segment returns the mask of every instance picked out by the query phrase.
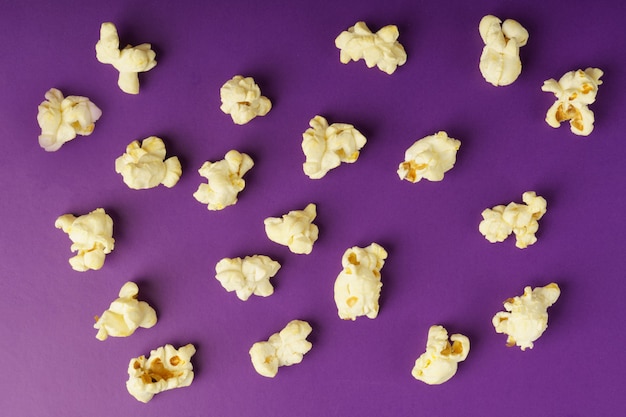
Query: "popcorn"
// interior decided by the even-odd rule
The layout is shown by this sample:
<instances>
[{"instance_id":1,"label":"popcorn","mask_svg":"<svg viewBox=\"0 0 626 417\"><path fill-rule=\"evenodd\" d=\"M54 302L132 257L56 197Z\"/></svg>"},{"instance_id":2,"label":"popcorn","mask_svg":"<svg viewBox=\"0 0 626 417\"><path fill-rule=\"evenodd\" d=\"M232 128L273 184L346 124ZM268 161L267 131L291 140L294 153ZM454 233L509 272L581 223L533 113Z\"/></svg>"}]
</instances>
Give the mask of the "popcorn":
<instances>
[{"instance_id":1,"label":"popcorn","mask_svg":"<svg viewBox=\"0 0 626 417\"><path fill-rule=\"evenodd\" d=\"M345 64L351 61L357 61L363 58L368 68L376 66L382 71L391 74L395 71L397 67L406 63L407 55L403 47L397 40L399 36L398 26L390 25L384 27L374 34L370 30L364 22L360 21L346 31L343 31L335 40L336 47L340 49L340 61Z\"/></svg>"},{"instance_id":2,"label":"popcorn","mask_svg":"<svg viewBox=\"0 0 626 417\"><path fill-rule=\"evenodd\" d=\"M57 218L55 222L55 227L62 230L67 233L72 241L71 249L72 253L77 251L77 255L71 258L69 262L74 270L83 272L90 269L97 270L102 267L105 259L105 255L111 252L114 248L114 240L112 236L113 221L110 216L105 213L104 209L99 208L87 214L77 217L70 214L66 214Z\"/></svg>"},{"instance_id":3,"label":"popcorn","mask_svg":"<svg viewBox=\"0 0 626 417\"><path fill-rule=\"evenodd\" d=\"M235 291L238 298L245 301L253 294L259 296L266 297L274 293L274 289L269 280L277 273L281 266L279 263L264 255L254 255L243 258L224 258L217 263L215 268L216 272L216 278L228 292Z\"/></svg>"},{"instance_id":4,"label":"popcorn","mask_svg":"<svg viewBox=\"0 0 626 417\"><path fill-rule=\"evenodd\" d=\"M522 194L522 199L525 204L519 204L512 202L506 206L500 205L484 210L481 214L483 218L479 225L479 231L490 243L502 242L513 232L516 237L516 247L523 249L537 241L535 234L538 230L539 226L538 221L546 212L547 208L547 202L543 197L537 196L533 190Z\"/></svg>"},{"instance_id":5,"label":"popcorn","mask_svg":"<svg viewBox=\"0 0 626 417\"><path fill-rule=\"evenodd\" d=\"M291 211L280 218L269 217L264 220L265 230L269 240L288 247L291 252L298 254L307 254L311 253L314 243L318 237L318 227L312 223L316 216L316 205L311 203L307 205L304 210L299 210Z\"/></svg>"},{"instance_id":6,"label":"popcorn","mask_svg":"<svg viewBox=\"0 0 626 417\"><path fill-rule=\"evenodd\" d=\"M307 161L303 164L304 173L311 179L319 179L325 176L328 171L337 167L343 162L349 163L353 163L358 159L360 150L366 143L366 138L350 124L338 123L334 123L329 126L327 120L323 117L318 115L311 119L309 125L312 126L303 133L303 137L302 148Z\"/></svg>"},{"instance_id":7,"label":"popcorn","mask_svg":"<svg viewBox=\"0 0 626 417\"><path fill-rule=\"evenodd\" d=\"M533 289L529 286L525 286L523 295L507 299L504 303L505 312L499 312L492 318L492 323L497 333L503 333L508 336L506 346L511 347L515 345L519 346L523 352L527 348L533 348L533 343L543 334L547 327L548 323L548 318L547 309L555 303L560 295L560 289L556 283L551 283L543 287L538 287Z\"/></svg>"},{"instance_id":8,"label":"popcorn","mask_svg":"<svg viewBox=\"0 0 626 417\"><path fill-rule=\"evenodd\" d=\"M222 103L220 108L225 114L230 114L232 119L235 124L242 125L247 123L254 118L258 116L264 116L272 109L271 101L266 97L261 95L260 89L252 77L245 77L237 75L222 86L220 90L220 95Z\"/></svg>"},{"instance_id":9,"label":"popcorn","mask_svg":"<svg viewBox=\"0 0 626 417\"><path fill-rule=\"evenodd\" d=\"M503 86L511 84L517 79L521 72L522 66L519 56L519 48L526 45L529 36L528 32L521 24L514 20L508 19L503 22L498 18L491 15L487 15L482 18L479 24L479 30L481 37L485 44L480 60L479 68L485 80L495 86Z\"/></svg>"},{"instance_id":10,"label":"popcorn","mask_svg":"<svg viewBox=\"0 0 626 417\"><path fill-rule=\"evenodd\" d=\"M129 378L126 384L128 392L139 401L146 403L152 399L155 394L176 388L186 387L192 384L194 373L191 358L196 352L194 345L190 344L181 347L177 350L170 343L151 351L148 359L143 356L131 359L128 369Z\"/></svg>"},{"instance_id":11,"label":"popcorn","mask_svg":"<svg viewBox=\"0 0 626 417\"><path fill-rule=\"evenodd\" d=\"M294 320L287 324L285 328L278 333L273 334L267 341L254 343L249 352L253 366L257 373L266 377L273 378L277 373L280 366L289 366L300 363L304 355L312 348L312 344L305 339L312 331L311 326L306 321Z\"/></svg>"},{"instance_id":12,"label":"popcorn","mask_svg":"<svg viewBox=\"0 0 626 417\"><path fill-rule=\"evenodd\" d=\"M343 269L336 279L334 287L334 297L340 319L354 320L359 316L366 316L371 319L377 318L379 308L378 302L382 285L380 271L388 254L379 244L373 243L366 248L352 247L345 252L342 258Z\"/></svg>"},{"instance_id":13,"label":"popcorn","mask_svg":"<svg viewBox=\"0 0 626 417\"><path fill-rule=\"evenodd\" d=\"M444 173L452 169L456 161L456 154L462 143L455 139L449 138L445 131L441 131L433 135L425 137L415 142L412 146L408 148L405 154L405 161L400 164L397 172L400 178L414 183L418 182L423 178L432 181L440 181L444 178Z\"/></svg>"},{"instance_id":14,"label":"popcorn","mask_svg":"<svg viewBox=\"0 0 626 417\"><path fill-rule=\"evenodd\" d=\"M102 341L106 340L108 336L117 337L124 337L132 335L138 327L147 328L153 327L157 321L156 311L145 302L137 300L138 290L138 286L133 282L126 282L119 292L119 298L112 302L108 310L104 311L101 317L96 317L96 321L94 328L98 330L96 338Z\"/></svg>"},{"instance_id":15,"label":"popcorn","mask_svg":"<svg viewBox=\"0 0 626 417\"><path fill-rule=\"evenodd\" d=\"M204 204L208 204L208 210L221 210L236 203L238 193L245 188L245 182L242 177L247 172L253 167L254 163L249 155L232 150L225 155L225 159L217 162L205 162L199 170L200 175L208 180L208 184L201 184L193 195L196 200Z\"/></svg>"},{"instance_id":16,"label":"popcorn","mask_svg":"<svg viewBox=\"0 0 626 417\"><path fill-rule=\"evenodd\" d=\"M56 151L65 143L73 139L78 135L87 136L91 134L95 127L95 122L101 117L102 113L100 109L86 97L78 96L69 96L64 98L62 92L55 88L52 88L45 93L46 100L41 103L38 107L37 121L42 131L38 138L40 146L49 152Z\"/></svg>"},{"instance_id":17,"label":"popcorn","mask_svg":"<svg viewBox=\"0 0 626 417\"><path fill-rule=\"evenodd\" d=\"M151 45L148 42L137 46L128 45L120 50L119 47L119 38L116 27L112 22L102 23L100 31L100 38L95 47L97 60L104 64L111 64L115 69L119 71L118 85L123 92L130 94L139 94L139 82L138 73L148 71L155 67L157 63L155 59L156 53L151 49Z\"/></svg>"},{"instance_id":18,"label":"popcorn","mask_svg":"<svg viewBox=\"0 0 626 417\"><path fill-rule=\"evenodd\" d=\"M456 374L459 362L465 361L470 349L470 344L469 340L466 336L459 334L453 334L448 341L448 333L445 328L439 325L429 327L428 338L425 352L416 361L412 373L413 377L430 385L437 385L446 382Z\"/></svg>"},{"instance_id":19,"label":"popcorn","mask_svg":"<svg viewBox=\"0 0 626 417\"><path fill-rule=\"evenodd\" d=\"M150 136L141 142L137 141L133 141L128 145L124 154L116 159L115 164L115 171L122 175L124 183L133 189L146 189L155 187L162 184L169 188L173 187L178 181L182 173L181 163L177 157L171 157L165 160L166 152L165 146L161 138L154 136Z\"/></svg>"},{"instance_id":20,"label":"popcorn","mask_svg":"<svg viewBox=\"0 0 626 417\"><path fill-rule=\"evenodd\" d=\"M551 126L555 128L559 127L561 122L568 120L570 121L570 129L575 135L588 136L592 131L595 118L593 113L587 106L595 102L598 86L603 83L600 79L603 74L602 70L595 68L588 68L584 70L571 71L562 76L558 82L553 79L546 80L542 87L542 91L554 93L557 99L547 112L545 121Z\"/></svg>"}]
</instances>

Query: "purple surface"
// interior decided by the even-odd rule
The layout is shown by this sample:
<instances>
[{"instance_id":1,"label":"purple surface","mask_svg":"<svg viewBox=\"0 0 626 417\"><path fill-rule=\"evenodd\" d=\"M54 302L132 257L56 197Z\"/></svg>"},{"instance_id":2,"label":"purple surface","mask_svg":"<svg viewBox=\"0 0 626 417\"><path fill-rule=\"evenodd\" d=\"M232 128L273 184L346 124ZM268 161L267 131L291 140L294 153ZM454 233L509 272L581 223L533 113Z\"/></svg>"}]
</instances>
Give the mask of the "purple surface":
<instances>
[{"instance_id":1,"label":"purple surface","mask_svg":"<svg viewBox=\"0 0 626 417\"><path fill-rule=\"evenodd\" d=\"M526 1L443 2L409 1L281 2L229 1L218 2L114 1L94 3L0 1L0 139L2 238L0 242L0 411L5 416L319 416L499 415L584 417L626 414L622 383L626 366L623 358L624 334L625 146L624 2ZM380 315L374 320L341 321L331 294L345 248L375 241L390 252L384 268ZM195 379L191 387L159 394L148 405L137 402L125 389L127 361L166 343L196 345ZM540 89L543 81L589 65L605 71L594 110L596 127L588 138L574 136L566 125L552 130L543 119L554 98ZM506 298L522 293L524 285L542 285L558 281L563 294L550 311L549 328L531 351L505 347L505 335L496 334L490 322ZM369 140L359 159L314 182L302 173L301 135L317 113L334 122L353 123ZM88 97L104 111L92 136L76 138L52 154L38 147L37 107L50 87ZM529 44L521 49L523 72L512 86L496 88L483 81L477 66L483 44L477 31L480 17L489 14L519 20L530 32ZM173 189L129 190L112 167L129 142L153 135L164 138L169 155L178 155L184 167L180 182ZM85 214L101 206L114 217L115 248L100 271L74 272L68 264L70 240L53 223L60 214ZM515 249L513 238L491 245L477 232L482 209L518 200L530 189L547 198L549 211L540 222L539 242L525 250ZM342 65L333 38L361 19L373 29L396 23L408 62L390 76L359 62ZM255 161L237 205L212 213L191 196L202 180L196 171L204 161L221 159L230 148L249 153ZM150 42L157 53L158 67L140 76L141 94L132 97L118 90L116 70L94 59L101 22L115 22L123 44ZM429 325L440 324L471 338L471 352L453 379L441 386L427 386L410 375L414 361L424 350ZM276 378L267 380L254 372L247 350L297 317L313 324L312 348L301 364L280 369ZM441 129L462 142L456 165L440 183L399 181L395 171L408 145ZM104 311L127 279L140 283L140 298L155 306L160 320L153 329L140 329L130 338L96 340L92 317ZM241 301L214 280L214 267L219 258L266 254L282 263L272 296ZM309 202L317 203L320 237L310 255L295 255L266 238L262 219L302 208ZM274 106L269 114L238 127L219 108L219 87L235 74L253 76Z\"/></svg>"}]
</instances>

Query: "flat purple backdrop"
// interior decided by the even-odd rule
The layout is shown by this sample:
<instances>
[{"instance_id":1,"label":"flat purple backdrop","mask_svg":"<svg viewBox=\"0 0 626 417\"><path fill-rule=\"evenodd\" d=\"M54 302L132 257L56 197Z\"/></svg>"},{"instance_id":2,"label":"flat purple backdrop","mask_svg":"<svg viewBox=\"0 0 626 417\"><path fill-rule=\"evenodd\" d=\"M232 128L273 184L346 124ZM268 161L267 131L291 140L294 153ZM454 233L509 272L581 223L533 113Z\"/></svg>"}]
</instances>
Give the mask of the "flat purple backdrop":
<instances>
[{"instance_id":1,"label":"flat purple backdrop","mask_svg":"<svg viewBox=\"0 0 626 417\"><path fill-rule=\"evenodd\" d=\"M0 244L0 411L5 416L383 416L552 416L575 417L626 415L624 394L625 233L626 117L624 3L620 1L399 1L184 1L18 2L0 0L0 166L2 237ZM378 318L341 321L333 301L333 286L346 248L378 242L390 253L382 272L381 310ZM158 395L148 404L139 403L125 391L128 360L165 344L196 344L193 385ZM596 115L595 131L587 138L574 136L566 125L554 130L543 119L554 98L540 89L544 80L587 66L605 71L596 103L591 106ZM550 309L549 328L530 351L504 347L506 336L495 333L490 321L506 298L521 294L525 285L540 286L553 281L562 287L561 299ZM317 113L332 122L352 123L369 139L356 164L340 166L318 181L303 175L302 134ZM477 64L483 46L477 24L485 14L519 20L530 32L529 44L521 49L523 73L512 86L495 88L483 80ZM104 111L91 136L74 139L52 154L38 147L37 107L52 86L70 95L87 96ZM114 161L130 142L153 135L164 138L168 152L182 160L183 176L173 189L130 190L114 170ZM68 263L70 240L53 223L63 213L83 214L102 206L114 219L115 248L100 271L74 272ZM529 189L548 199L548 212L540 222L539 242L525 250L515 249L513 236L501 244L490 244L477 232L482 209L518 200ZM334 37L362 19L374 30L389 24L397 24L409 61L390 76L361 62L341 64ZM197 171L204 161L221 159L230 148L249 153L255 161L237 205L212 213L191 196L202 180ZM123 44L151 43L157 53L158 67L140 76L141 92L135 97L118 90L116 70L94 59L101 22L115 22ZM428 327L437 323L471 338L471 352L454 378L440 386L428 386L410 376L415 359L424 351ZM248 355L249 348L297 318L311 322L313 348L299 365L282 368L273 380L256 375ZM441 182L408 183L397 178L396 168L413 141L441 130L462 142L456 165ZM160 319L153 329L139 329L132 337L96 341L93 317L103 313L127 279L140 283L140 298L154 306ZM273 296L240 301L213 277L218 259L259 253L281 262ZM295 255L266 238L262 219L302 208L310 202L317 203L320 237L310 255ZM269 114L238 127L220 109L219 86L236 74L254 77L274 106Z\"/></svg>"}]
</instances>

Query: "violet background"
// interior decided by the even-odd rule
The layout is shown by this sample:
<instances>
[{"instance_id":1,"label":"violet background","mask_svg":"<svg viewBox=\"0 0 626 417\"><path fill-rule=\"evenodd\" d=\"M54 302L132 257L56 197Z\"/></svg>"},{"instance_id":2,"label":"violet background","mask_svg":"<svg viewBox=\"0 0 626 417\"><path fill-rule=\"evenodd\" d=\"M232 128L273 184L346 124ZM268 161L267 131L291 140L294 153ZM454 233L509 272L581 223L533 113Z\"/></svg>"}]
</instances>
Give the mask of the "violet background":
<instances>
[{"instance_id":1,"label":"violet background","mask_svg":"<svg viewBox=\"0 0 626 417\"><path fill-rule=\"evenodd\" d=\"M620 1L358 1L159 1L53 2L0 0L0 168L2 236L0 245L0 409L3 416L346 416L595 416L626 415L624 394L625 228L625 31L626 5ZM339 320L332 294L344 250L376 241L390 253L382 272L381 310L377 319ZM190 387L162 393L147 404L138 403L125 389L128 360L165 344L196 344L195 379ZM595 131L587 138L572 135L567 124L555 130L543 121L554 96L540 90L543 81L590 65L605 71L593 111L596 115ZM336 168L321 180L309 180L302 171L301 135L317 113L334 122L352 123L369 139L357 163ZM505 347L506 336L494 332L491 319L506 298L521 294L525 285L540 286L553 281L561 285L562 296L550 310L549 327L531 351ZM483 44L478 33L478 20L486 14L519 20L530 32L529 44L521 49L523 73L512 86L495 88L484 81L477 66ZM38 146L37 106L52 86L70 95L87 96L104 111L93 134L68 143L52 154ZM112 167L129 142L153 135L163 137L169 154L181 158L184 173L176 187L138 191L127 188ZM71 270L68 236L53 227L55 219L64 213L83 214L102 206L114 219L115 248L101 270L81 273ZM529 189L548 199L548 212L540 222L539 242L523 251L514 247L514 238L490 245L477 231L482 209L518 200ZM374 30L396 23L409 60L391 76L358 62L341 65L334 37L361 19ZM197 171L204 161L221 159L230 148L249 153L255 161L237 205L212 213L191 196L202 180ZM101 22L115 22L123 44L151 43L157 54L158 67L140 76L139 96L124 95L116 86L117 72L94 58ZM440 386L427 386L410 375L415 359L424 351L428 327L438 323L471 339L471 353L454 378ZM297 317L311 322L313 348L300 364L282 368L273 380L255 374L247 350ZM218 259L258 253L270 256L282 263L272 297L240 301L213 278ZM395 170L413 141L441 130L462 141L455 168L439 183L399 181ZM139 282L141 298L156 308L160 321L151 329L140 329L131 337L96 341L93 317L104 312L126 280ZM310 255L295 255L266 238L262 219L302 208L310 202L317 203L320 237ZM219 87L234 75L253 76L274 107L269 114L240 127L219 110Z\"/></svg>"}]
</instances>

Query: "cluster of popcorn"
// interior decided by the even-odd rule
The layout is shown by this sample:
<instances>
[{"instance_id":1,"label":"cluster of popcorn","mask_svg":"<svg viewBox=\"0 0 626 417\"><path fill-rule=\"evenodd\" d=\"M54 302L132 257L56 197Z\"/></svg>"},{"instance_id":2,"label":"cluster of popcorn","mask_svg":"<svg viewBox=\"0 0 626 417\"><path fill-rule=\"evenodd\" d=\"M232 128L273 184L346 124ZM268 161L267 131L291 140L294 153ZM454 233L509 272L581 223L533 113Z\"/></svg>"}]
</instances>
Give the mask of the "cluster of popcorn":
<instances>
[{"instance_id":1,"label":"cluster of popcorn","mask_svg":"<svg viewBox=\"0 0 626 417\"><path fill-rule=\"evenodd\" d=\"M523 249L530 245L536 243L537 239L535 235L539 227L538 220L542 218L547 209L547 202L543 197L539 196L533 191L529 191L522 194L522 199L525 204L520 204L513 202L509 203L507 206L501 205L496 206L490 209L485 209L481 214L483 218L479 225L479 231L488 241L492 243L504 241L513 232L516 237L516 247Z\"/></svg>"},{"instance_id":2,"label":"cluster of popcorn","mask_svg":"<svg viewBox=\"0 0 626 417\"><path fill-rule=\"evenodd\" d=\"M519 48L526 45L529 37L528 31L518 22L512 19L507 19L503 22L498 18L492 15L486 15L481 20L479 24L479 32L482 39L485 44L480 59L479 68L485 80L495 86L505 86L511 84L517 79L521 72L522 66L519 54Z\"/></svg>"},{"instance_id":3,"label":"cluster of popcorn","mask_svg":"<svg viewBox=\"0 0 626 417\"><path fill-rule=\"evenodd\" d=\"M345 64L353 61L364 60L368 68L377 67L382 71L388 74L394 73L398 66L401 66L406 63L407 55L403 47L397 40L399 36L398 26L392 25L385 26L375 33L372 32L363 21L359 21L347 30L342 32L335 40L336 47L340 49L340 61Z\"/></svg>"},{"instance_id":4,"label":"cluster of popcorn","mask_svg":"<svg viewBox=\"0 0 626 417\"><path fill-rule=\"evenodd\" d=\"M497 333L503 333L507 335L507 339L506 346L511 347L517 345L523 350L527 348L533 348L533 342L537 340L544 332L547 328L548 322L548 316L547 309L555 303L560 295L560 287L555 283L551 283L543 287L538 287L533 289L529 286L525 286L523 295L507 299L504 303L505 312L499 312L492 318L492 323Z\"/></svg>"},{"instance_id":5,"label":"cluster of popcorn","mask_svg":"<svg viewBox=\"0 0 626 417\"><path fill-rule=\"evenodd\" d=\"M49 152L56 151L65 143L73 139L78 135L87 136L91 134L95 127L95 122L101 117L102 113L100 109L86 97L78 96L72 96L64 97L61 91L55 88L51 88L45 95L45 100L38 107L37 120L42 132L38 139L41 147Z\"/></svg>"},{"instance_id":6,"label":"cluster of popcorn","mask_svg":"<svg viewBox=\"0 0 626 417\"><path fill-rule=\"evenodd\" d=\"M312 250L313 245L318 238L319 228L311 222L317 217L316 204L310 203L302 210L295 210L291 211L279 218L269 217L264 220L265 230L268 238L274 242L288 247L291 252L298 254L310 254Z\"/></svg>"},{"instance_id":7,"label":"cluster of popcorn","mask_svg":"<svg viewBox=\"0 0 626 417\"><path fill-rule=\"evenodd\" d=\"M224 159L216 162L206 161L197 172L209 182L201 184L193 195L196 200L201 203L206 204L209 210L221 210L237 202L238 193L245 188L245 181L242 177L255 165L252 159L249 155L232 150L226 154Z\"/></svg>"},{"instance_id":8,"label":"cluster of popcorn","mask_svg":"<svg viewBox=\"0 0 626 417\"><path fill-rule=\"evenodd\" d=\"M123 92L130 94L139 94L139 80L138 73L143 72L147 72L156 66L156 53L151 49L151 45L146 43L136 46L128 45L120 50L117 29L113 23L108 22L101 24L100 34L100 38L96 45L96 57L99 62L112 65L119 73L118 81L118 85Z\"/></svg>"},{"instance_id":9,"label":"cluster of popcorn","mask_svg":"<svg viewBox=\"0 0 626 417\"><path fill-rule=\"evenodd\" d=\"M306 160L303 166L304 173L311 179L319 179L325 176L331 170L339 166L342 162L349 163L354 163L358 159L361 149L366 143L366 138L350 124L340 123L334 123L330 125L324 117L318 115L309 121L310 128L303 133L302 149L305 155Z\"/></svg>"},{"instance_id":10,"label":"cluster of popcorn","mask_svg":"<svg viewBox=\"0 0 626 417\"><path fill-rule=\"evenodd\" d=\"M216 273L215 277L228 292L235 291L238 298L245 301L253 294L258 296L265 297L270 296L275 291L269 279L275 276L281 266L279 263L264 255L254 255L252 256L247 256L243 259L239 258L222 258L216 265L215 269Z\"/></svg>"},{"instance_id":11,"label":"cluster of popcorn","mask_svg":"<svg viewBox=\"0 0 626 417\"><path fill-rule=\"evenodd\" d=\"M424 178L430 181L442 181L446 172L453 168L456 161L456 154L462 142L449 137L445 131L441 131L435 134L425 137L415 142L405 153L405 161L400 164L397 172L400 179L415 183Z\"/></svg>"},{"instance_id":12,"label":"cluster of popcorn","mask_svg":"<svg viewBox=\"0 0 626 417\"><path fill-rule=\"evenodd\" d=\"M306 321L298 320L293 320L286 325L281 331L270 336L269 340L258 342L253 344L249 351L251 361L256 372L265 377L272 378L277 374L279 366L289 366L300 363L306 353L310 351L312 344L306 338L312 332L312 328Z\"/></svg>"},{"instance_id":13,"label":"cluster of popcorn","mask_svg":"<svg viewBox=\"0 0 626 417\"><path fill-rule=\"evenodd\" d=\"M140 143L139 141L133 141L128 145L124 154L116 159L115 164L115 171L122 175L124 183L131 189L146 189L153 188L161 184L169 188L173 187L178 181L182 173L182 169L178 157L172 157L165 159L166 155L166 149L163 140L155 136L152 136L145 139Z\"/></svg>"},{"instance_id":14,"label":"cluster of popcorn","mask_svg":"<svg viewBox=\"0 0 626 417\"><path fill-rule=\"evenodd\" d=\"M340 319L355 321L358 316L366 316L371 319L377 318L379 310L379 299L382 285L380 272L388 255L384 248L375 242L364 248L353 247L345 251L342 257L342 270L336 279L334 286L334 297Z\"/></svg>"},{"instance_id":15,"label":"cluster of popcorn","mask_svg":"<svg viewBox=\"0 0 626 417\"><path fill-rule=\"evenodd\" d=\"M126 337L132 335L138 327L151 328L156 324L157 318L155 310L146 302L137 300L139 290L137 284L129 281L124 284L119 292L119 297L111 303L109 308L103 312L101 316L96 318L96 322L94 328L98 330L96 337L98 340L105 341L109 336L116 337Z\"/></svg>"},{"instance_id":16,"label":"cluster of popcorn","mask_svg":"<svg viewBox=\"0 0 626 417\"><path fill-rule=\"evenodd\" d=\"M448 332L443 326L435 325L429 328L426 350L415 362L412 372L413 377L430 385L437 385L446 382L456 374L459 362L465 361L470 349L470 343L468 338L461 334L453 334L448 339Z\"/></svg>"},{"instance_id":17,"label":"cluster of popcorn","mask_svg":"<svg viewBox=\"0 0 626 417\"><path fill-rule=\"evenodd\" d=\"M193 366L190 358L195 354L196 350L193 344L188 344L177 349L170 344L166 345L151 351L149 357L142 356L131 359L128 368L129 378L126 383L127 391L139 401L146 403L150 401L154 395L168 390L190 386L194 378Z\"/></svg>"}]
</instances>

